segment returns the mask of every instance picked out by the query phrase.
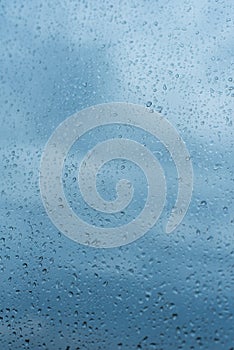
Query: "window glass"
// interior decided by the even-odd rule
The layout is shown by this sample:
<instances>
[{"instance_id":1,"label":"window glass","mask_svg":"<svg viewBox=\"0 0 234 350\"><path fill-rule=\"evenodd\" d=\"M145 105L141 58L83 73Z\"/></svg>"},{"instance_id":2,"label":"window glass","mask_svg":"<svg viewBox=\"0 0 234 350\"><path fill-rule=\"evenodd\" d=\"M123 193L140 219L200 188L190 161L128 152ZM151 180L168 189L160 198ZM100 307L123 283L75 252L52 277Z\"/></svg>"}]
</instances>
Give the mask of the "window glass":
<instances>
[{"instance_id":1,"label":"window glass","mask_svg":"<svg viewBox=\"0 0 234 350\"><path fill-rule=\"evenodd\" d=\"M0 103L1 204L0 249L0 349L125 350L134 349L157 350L193 349L234 350L233 257L234 208L233 203L233 49L233 1L185 0L56 1L2 0L0 4Z\"/></svg>"}]
</instances>

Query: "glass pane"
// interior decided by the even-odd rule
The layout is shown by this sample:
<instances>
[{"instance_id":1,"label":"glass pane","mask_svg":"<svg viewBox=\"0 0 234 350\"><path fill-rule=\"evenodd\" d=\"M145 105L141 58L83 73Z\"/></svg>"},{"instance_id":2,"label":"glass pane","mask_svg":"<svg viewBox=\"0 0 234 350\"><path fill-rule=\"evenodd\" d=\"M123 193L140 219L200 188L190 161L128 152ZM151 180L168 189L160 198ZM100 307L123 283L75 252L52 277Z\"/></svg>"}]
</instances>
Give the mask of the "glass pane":
<instances>
[{"instance_id":1,"label":"glass pane","mask_svg":"<svg viewBox=\"0 0 234 350\"><path fill-rule=\"evenodd\" d=\"M127 350L131 349L160 350L190 349L233 350L234 343L233 258L234 252L233 155L233 1L184 0L132 1L10 1L2 0L0 5L1 47L0 82L1 119L0 138L1 168L0 301L0 349Z\"/></svg>"}]
</instances>

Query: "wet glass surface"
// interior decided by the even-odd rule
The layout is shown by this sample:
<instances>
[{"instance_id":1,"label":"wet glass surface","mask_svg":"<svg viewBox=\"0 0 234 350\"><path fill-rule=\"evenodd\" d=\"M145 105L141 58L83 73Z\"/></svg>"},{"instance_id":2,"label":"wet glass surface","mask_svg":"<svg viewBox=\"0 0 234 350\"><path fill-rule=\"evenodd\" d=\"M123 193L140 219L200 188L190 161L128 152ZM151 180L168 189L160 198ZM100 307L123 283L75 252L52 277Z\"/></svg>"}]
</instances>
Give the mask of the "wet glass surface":
<instances>
[{"instance_id":1,"label":"wet glass surface","mask_svg":"<svg viewBox=\"0 0 234 350\"><path fill-rule=\"evenodd\" d=\"M4 1L0 2L0 82L1 120L0 136L1 170L0 295L0 349L125 350L132 349L159 350L192 349L233 350L234 344L233 260L234 256L233 156L233 17L234 5L231 0L221 1L192 0L148 1ZM165 225L176 198L178 187L176 167L164 144L143 130L126 125L114 125L100 126L83 135L72 147L64 163L63 174L64 192L74 212L84 220L98 227L116 227L133 220L143 208L148 192L146 175L135 163L121 158L107 163L102 167L97 177L97 191L107 202L116 199L115 183L124 178L130 181L134 189L133 199L125 211L120 211L115 214L99 213L85 204L77 184L77 169L86 153L99 142L112 138L127 138L141 143L156 156L164 171L167 187L166 202L159 220L145 235L129 244L114 248L98 248L78 244L62 233L51 221L42 203L39 183L40 163L46 143L59 124L75 113L93 105L120 101L137 104L162 115L175 127L185 143L191 157L194 172L192 200L182 223L170 234L165 234Z\"/></svg>"}]
</instances>

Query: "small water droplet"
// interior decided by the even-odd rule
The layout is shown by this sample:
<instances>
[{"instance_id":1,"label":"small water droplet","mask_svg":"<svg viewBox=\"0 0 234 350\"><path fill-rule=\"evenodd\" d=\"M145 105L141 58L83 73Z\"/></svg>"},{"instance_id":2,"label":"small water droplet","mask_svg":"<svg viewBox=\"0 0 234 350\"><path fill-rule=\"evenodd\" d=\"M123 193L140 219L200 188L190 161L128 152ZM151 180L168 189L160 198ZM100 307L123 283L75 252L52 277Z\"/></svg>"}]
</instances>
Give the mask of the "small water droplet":
<instances>
[{"instance_id":1,"label":"small water droplet","mask_svg":"<svg viewBox=\"0 0 234 350\"><path fill-rule=\"evenodd\" d=\"M147 101L146 106L147 107L151 107L152 103L151 101Z\"/></svg>"}]
</instances>

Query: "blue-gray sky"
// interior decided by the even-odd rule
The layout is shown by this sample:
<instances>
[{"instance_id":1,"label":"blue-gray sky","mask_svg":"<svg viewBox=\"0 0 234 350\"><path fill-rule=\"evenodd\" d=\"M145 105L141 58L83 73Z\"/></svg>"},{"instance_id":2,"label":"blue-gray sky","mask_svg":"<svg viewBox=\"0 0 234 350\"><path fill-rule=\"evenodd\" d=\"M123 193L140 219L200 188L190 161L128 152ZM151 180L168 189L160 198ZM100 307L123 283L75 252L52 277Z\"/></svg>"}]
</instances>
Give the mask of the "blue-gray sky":
<instances>
[{"instance_id":1,"label":"blue-gray sky","mask_svg":"<svg viewBox=\"0 0 234 350\"><path fill-rule=\"evenodd\" d=\"M1 186L0 285L0 343L2 349L86 349L90 350L131 349L193 349L224 350L231 349L234 343L233 296L233 124L233 4L231 0L217 2L200 0L140 1L46 1L16 1L1 1L0 20L0 98L1 104L0 121ZM50 221L41 202L38 181L40 159L46 142L53 131L65 118L87 106L112 101L132 102L144 105L150 100L154 109L161 112L177 129L185 141L194 164L194 191L190 209L177 231L168 236L164 232L167 210L163 214L157 225L142 238L127 246L113 249L96 249L79 245L60 234ZM169 206L175 194L171 192L176 184L175 173L168 164L164 164L169 186L167 201ZM167 159L164 149L159 149L163 159ZM85 152L86 141L82 143L81 155ZM137 185L141 186L142 176Z\"/></svg>"}]
</instances>

